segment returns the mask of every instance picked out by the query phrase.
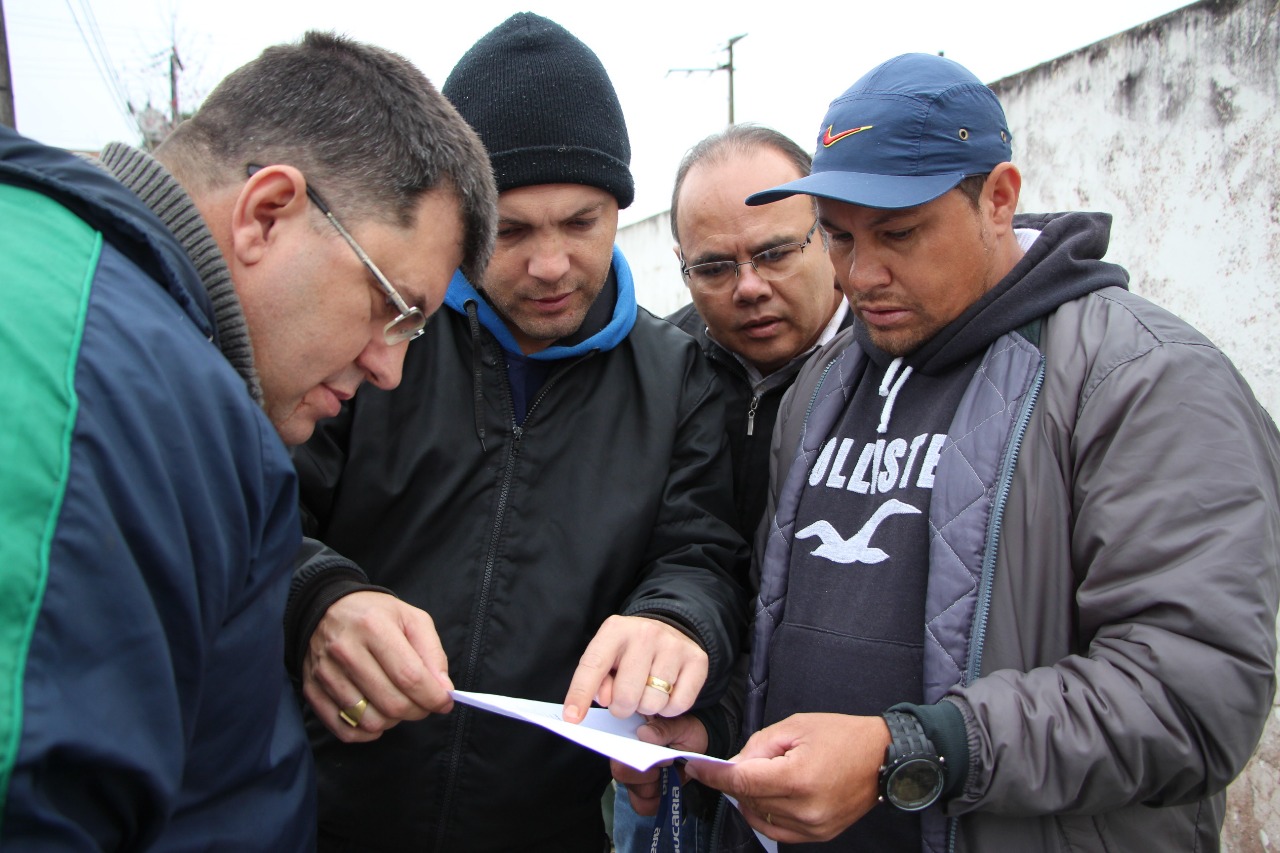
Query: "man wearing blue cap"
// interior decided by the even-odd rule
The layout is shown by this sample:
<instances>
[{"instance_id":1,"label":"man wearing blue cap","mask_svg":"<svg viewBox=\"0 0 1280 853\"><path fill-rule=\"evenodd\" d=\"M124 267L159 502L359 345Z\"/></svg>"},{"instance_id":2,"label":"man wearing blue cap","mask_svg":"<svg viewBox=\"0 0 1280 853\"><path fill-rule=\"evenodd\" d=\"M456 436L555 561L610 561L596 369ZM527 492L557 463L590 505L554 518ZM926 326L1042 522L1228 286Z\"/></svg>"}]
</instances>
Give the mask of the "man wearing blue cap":
<instances>
[{"instance_id":1,"label":"man wearing blue cap","mask_svg":"<svg viewBox=\"0 0 1280 853\"><path fill-rule=\"evenodd\" d=\"M742 729L751 736L732 765L689 764L689 775L738 798L748 825L783 843L826 842L822 850L1217 850L1226 787L1254 750L1273 699L1280 526L1280 435L1224 354L1182 320L1127 291L1127 271L1103 261L1111 220L1104 214L1014 215L1021 187L1003 111L991 91L962 67L938 56L905 55L880 65L833 103L822 125L812 175L750 197L761 205L799 193L815 196L836 272L856 322L811 360L784 401L776 431L769 505L754 564L759 584Z\"/></svg>"}]
</instances>

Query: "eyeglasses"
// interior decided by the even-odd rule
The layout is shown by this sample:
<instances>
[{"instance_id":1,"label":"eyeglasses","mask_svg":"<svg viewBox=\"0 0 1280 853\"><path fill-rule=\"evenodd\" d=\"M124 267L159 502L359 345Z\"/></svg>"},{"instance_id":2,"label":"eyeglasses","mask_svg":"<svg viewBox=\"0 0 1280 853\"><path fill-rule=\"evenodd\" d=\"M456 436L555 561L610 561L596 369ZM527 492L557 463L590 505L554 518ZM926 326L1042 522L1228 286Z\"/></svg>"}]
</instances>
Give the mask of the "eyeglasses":
<instances>
[{"instance_id":1,"label":"eyeglasses","mask_svg":"<svg viewBox=\"0 0 1280 853\"><path fill-rule=\"evenodd\" d=\"M415 339L423 334L427 318L418 307L410 307L358 243L333 214L328 206L308 182L306 188L308 197L335 228L376 280L387 301L397 309L398 315L384 326L383 333L386 344L392 346ZM252 176L264 167L251 164L248 168L248 175Z\"/></svg>"},{"instance_id":2,"label":"eyeglasses","mask_svg":"<svg viewBox=\"0 0 1280 853\"><path fill-rule=\"evenodd\" d=\"M779 282L799 271L803 251L811 242L819 224L816 219L802 242L790 242L766 249L754 255L746 263L727 260L715 261L687 266L682 265L681 271L693 287L705 292L719 291L736 283L741 266L750 264L761 278L771 282Z\"/></svg>"}]
</instances>

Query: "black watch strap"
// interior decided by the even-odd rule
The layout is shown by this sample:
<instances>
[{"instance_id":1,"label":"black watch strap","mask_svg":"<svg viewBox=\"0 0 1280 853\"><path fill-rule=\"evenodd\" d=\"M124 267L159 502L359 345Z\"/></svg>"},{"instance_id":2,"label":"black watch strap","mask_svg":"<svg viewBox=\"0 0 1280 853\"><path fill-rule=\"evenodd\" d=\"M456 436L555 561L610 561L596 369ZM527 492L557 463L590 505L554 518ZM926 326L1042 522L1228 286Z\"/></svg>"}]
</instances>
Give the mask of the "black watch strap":
<instances>
[{"instance_id":1,"label":"black watch strap","mask_svg":"<svg viewBox=\"0 0 1280 853\"><path fill-rule=\"evenodd\" d=\"M944 761L925 732L920 720L909 712L889 711L883 715L891 736L879 774L880 799L899 809L912 812L924 809L938 801L945 784Z\"/></svg>"},{"instance_id":2,"label":"black watch strap","mask_svg":"<svg viewBox=\"0 0 1280 853\"><path fill-rule=\"evenodd\" d=\"M936 753L933 745L927 736L919 719L912 714L900 711L888 711L883 716L890 731L891 743L886 758L886 763L896 758L911 754Z\"/></svg>"}]
</instances>

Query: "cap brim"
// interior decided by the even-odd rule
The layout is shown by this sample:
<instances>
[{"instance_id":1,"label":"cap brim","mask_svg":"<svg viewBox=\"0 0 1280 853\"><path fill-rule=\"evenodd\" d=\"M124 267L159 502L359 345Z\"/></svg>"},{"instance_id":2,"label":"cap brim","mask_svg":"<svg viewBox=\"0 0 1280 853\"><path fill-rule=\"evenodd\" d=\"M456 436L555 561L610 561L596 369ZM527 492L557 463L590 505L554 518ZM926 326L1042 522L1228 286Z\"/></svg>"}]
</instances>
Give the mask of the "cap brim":
<instances>
[{"instance_id":1,"label":"cap brim","mask_svg":"<svg viewBox=\"0 0 1280 853\"><path fill-rule=\"evenodd\" d=\"M901 209L919 206L937 198L953 188L965 177L962 173L932 176L904 176L832 171L826 171L813 174L770 189L754 193L746 199L746 204L753 206L766 204L798 194L804 194L865 207L884 209Z\"/></svg>"}]
</instances>

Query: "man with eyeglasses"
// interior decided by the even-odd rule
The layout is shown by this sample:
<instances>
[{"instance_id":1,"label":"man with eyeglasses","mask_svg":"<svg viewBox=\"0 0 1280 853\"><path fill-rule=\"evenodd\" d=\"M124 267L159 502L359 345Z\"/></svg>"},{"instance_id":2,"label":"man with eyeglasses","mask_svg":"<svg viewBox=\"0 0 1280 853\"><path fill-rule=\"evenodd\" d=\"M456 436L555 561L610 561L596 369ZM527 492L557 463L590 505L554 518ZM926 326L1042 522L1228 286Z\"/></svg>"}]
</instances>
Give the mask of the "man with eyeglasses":
<instances>
[{"instance_id":1,"label":"man with eyeglasses","mask_svg":"<svg viewBox=\"0 0 1280 853\"><path fill-rule=\"evenodd\" d=\"M675 252L693 302L667 319L694 336L717 369L727 393L727 432L732 450L739 531L751 542L760 520L768 478L768 450L778 403L806 357L848 323L847 303L835 280L813 203L805 199L766 208L746 206L745 197L756 191L809 174L811 156L783 134L760 126L737 125L701 141L686 154L677 171L671 206L671 225Z\"/></svg>"},{"instance_id":2,"label":"man with eyeglasses","mask_svg":"<svg viewBox=\"0 0 1280 853\"><path fill-rule=\"evenodd\" d=\"M806 358L850 322L847 304L835 280L812 200L799 197L777 205L749 207L744 201L750 194L809 174L812 157L786 136L767 127L738 124L699 142L684 156L676 175L670 210L675 254L694 301L667 319L692 335L714 365L725 389L726 431L733 461L737 528L749 543L755 535L763 512L769 476L768 456L777 408ZM620 853L649 849L654 821L635 812L653 814L660 790L655 773L641 774L614 763L615 777L621 782L615 804L615 845ZM645 734L663 742L676 738L683 747L706 752L709 744L702 720L695 717L656 720ZM705 716L713 731L711 750L721 755L736 732L718 715ZM695 801L684 810L692 818L681 838L685 845L706 844L707 821L698 821ZM674 731L687 722L691 731Z\"/></svg>"},{"instance_id":3,"label":"man with eyeglasses","mask_svg":"<svg viewBox=\"0 0 1280 853\"><path fill-rule=\"evenodd\" d=\"M0 849L312 851L315 843L315 772L298 704L286 673L281 622L301 537L296 478L286 445L300 443L366 380L387 391L399 382L406 346L440 304L453 269L482 270L491 251L496 193L482 144L453 108L409 62L389 52L329 34L309 33L299 43L276 46L228 77L152 155L122 144L108 145L96 165L0 128L0 388L6 402L0 417L0 741Z\"/></svg>"},{"instance_id":4,"label":"man with eyeglasses","mask_svg":"<svg viewBox=\"0 0 1280 853\"><path fill-rule=\"evenodd\" d=\"M746 544L735 530L721 385L693 339L638 307L627 261L614 246L618 214L634 197L627 129L612 84L595 53L556 22L521 12L488 33L461 58L442 89L485 142L500 191L497 242L486 270L463 270L450 285L444 308L409 352L400 389L363 395L296 453L303 502L323 543L299 574L287 620L290 658L309 702L319 778L321 851L508 851L596 853L609 850L600 808L610 777L607 759L532 726L452 702L450 687L562 703L564 720L580 721L594 699L617 714L673 715L716 699L728 680L745 622L745 596L735 579L744 571Z\"/></svg>"}]
</instances>

